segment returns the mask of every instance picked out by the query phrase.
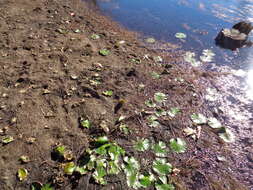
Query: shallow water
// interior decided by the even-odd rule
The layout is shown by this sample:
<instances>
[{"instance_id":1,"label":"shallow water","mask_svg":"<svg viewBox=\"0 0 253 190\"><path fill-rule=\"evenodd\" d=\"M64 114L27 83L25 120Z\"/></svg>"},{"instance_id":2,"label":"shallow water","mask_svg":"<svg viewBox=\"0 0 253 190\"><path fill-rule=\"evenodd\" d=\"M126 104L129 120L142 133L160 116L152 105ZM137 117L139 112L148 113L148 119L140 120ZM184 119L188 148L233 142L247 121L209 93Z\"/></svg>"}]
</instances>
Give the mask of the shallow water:
<instances>
[{"instance_id":1,"label":"shallow water","mask_svg":"<svg viewBox=\"0 0 253 190\"><path fill-rule=\"evenodd\" d=\"M152 36L159 40L166 41L182 45L182 49L187 50L194 50L201 54L200 49L213 49L218 56L216 56L216 64L221 65L228 65L238 69L238 68L249 69L253 57L247 58L250 54L250 48L241 49L240 52L233 52L215 47L214 39L222 27L223 28L230 27L237 22L244 20L246 21L253 22L253 0L213 0L209 1L205 0L128 0L97 0L99 7L107 14L127 28L140 32L147 36ZM182 32L188 35L185 44L173 36L178 32Z\"/></svg>"},{"instance_id":2,"label":"shallow water","mask_svg":"<svg viewBox=\"0 0 253 190\"><path fill-rule=\"evenodd\" d=\"M245 85L243 89L247 88L247 96L253 99L253 79L252 75L253 71L253 47L248 47L239 49L236 51L227 50L216 46L214 40L218 33L223 28L231 28L236 22L243 21L253 22L253 0L176 0L97 0L97 4L102 11L127 28L139 32L143 34L143 38L148 37L153 37L161 41L177 44L182 50L191 51L195 52L199 56L204 49L211 49L216 55L213 63L216 66L225 66L235 70L242 69L246 72L243 81ZM187 36L186 40L181 40L174 37L177 32L182 32L188 35ZM252 31L248 39L253 40L253 33ZM207 67L212 69L211 63Z\"/></svg>"},{"instance_id":3,"label":"shallow water","mask_svg":"<svg viewBox=\"0 0 253 190\"><path fill-rule=\"evenodd\" d=\"M247 21L253 23L253 0L97 0L96 2L99 8L113 19L128 29L141 33L141 39L152 37L159 41L175 44L178 48L172 49L167 49L167 52L181 50L195 52L199 57L204 49L210 49L216 54L212 62L203 64L202 69L230 72L238 71L236 75L222 76L211 87L218 90L217 95L220 98L215 102L208 102L211 108L219 111L224 119L224 124L230 126L237 137L237 142L231 145L233 150L237 152L238 168L243 167L241 163L245 161L247 153L243 151L245 144L241 143L246 139L252 139L253 101L253 47L246 47L233 51L221 48L215 45L215 38L222 28L230 28L239 21ZM178 39L174 36L178 32L186 33L187 37L185 40ZM253 31L248 38L253 41ZM249 181L249 178L245 177L245 181Z\"/></svg>"}]
</instances>

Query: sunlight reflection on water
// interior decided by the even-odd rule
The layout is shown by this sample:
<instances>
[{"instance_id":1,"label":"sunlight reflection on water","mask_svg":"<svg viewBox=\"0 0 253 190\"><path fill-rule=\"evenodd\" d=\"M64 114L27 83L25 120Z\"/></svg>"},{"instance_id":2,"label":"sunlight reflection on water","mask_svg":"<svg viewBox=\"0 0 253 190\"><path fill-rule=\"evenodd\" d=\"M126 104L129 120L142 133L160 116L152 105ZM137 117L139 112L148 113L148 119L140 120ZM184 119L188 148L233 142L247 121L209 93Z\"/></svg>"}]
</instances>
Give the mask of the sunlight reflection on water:
<instances>
[{"instance_id":1,"label":"sunlight reflection on water","mask_svg":"<svg viewBox=\"0 0 253 190\"><path fill-rule=\"evenodd\" d=\"M252 100L253 100L253 69L251 70L249 70L247 76L247 81L246 79L249 88L248 89L246 93L248 98ZM253 63L253 60L252 61Z\"/></svg>"}]
</instances>

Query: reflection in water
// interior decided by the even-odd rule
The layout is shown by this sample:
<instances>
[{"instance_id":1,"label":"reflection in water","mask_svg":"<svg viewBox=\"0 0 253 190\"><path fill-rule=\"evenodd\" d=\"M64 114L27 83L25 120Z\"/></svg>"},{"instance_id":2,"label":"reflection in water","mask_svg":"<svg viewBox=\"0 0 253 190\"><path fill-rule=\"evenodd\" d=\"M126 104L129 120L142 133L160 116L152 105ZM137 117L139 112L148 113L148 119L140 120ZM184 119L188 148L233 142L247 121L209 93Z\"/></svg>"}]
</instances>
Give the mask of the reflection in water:
<instances>
[{"instance_id":1,"label":"reflection in water","mask_svg":"<svg viewBox=\"0 0 253 190\"><path fill-rule=\"evenodd\" d=\"M248 98L252 100L253 100L253 70L249 70L247 76L247 80L246 80L248 85L248 89L246 93ZM253 59L252 62L253 64Z\"/></svg>"}]
</instances>

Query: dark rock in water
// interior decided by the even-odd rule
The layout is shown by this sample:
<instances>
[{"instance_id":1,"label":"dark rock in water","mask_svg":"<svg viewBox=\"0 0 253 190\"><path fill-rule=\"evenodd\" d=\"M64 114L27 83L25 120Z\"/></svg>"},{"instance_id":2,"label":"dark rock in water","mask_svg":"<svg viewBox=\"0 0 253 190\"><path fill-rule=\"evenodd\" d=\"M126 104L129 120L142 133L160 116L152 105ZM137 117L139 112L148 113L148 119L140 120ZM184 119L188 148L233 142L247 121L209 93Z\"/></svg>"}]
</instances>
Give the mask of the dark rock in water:
<instances>
[{"instance_id":1,"label":"dark rock in water","mask_svg":"<svg viewBox=\"0 0 253 190\"><path fill-rule=\"evenodd\" d=\"M253 44L248 41L247 42L248 36L248 35L251 31L253 28L250 23L242 22L235 24L232 29L222 29L217 36L215 40L217 45L221 46L221 47L226 49L235 50L244 46L251 44Z\"/></svg>"},{"instance_id":2,"label":"dark rock in water","mask_svg":"<svg viewBox=\"0 0 253 190\"><path fill-rule=\"evenodd\" d=\"M243 21L244 22L240 22L234 25L232 28L237 30L241 33L243 33L247 35L250 33L253 28L253 26L249 23L247 23Z\"/></svg>"}]
</instances>

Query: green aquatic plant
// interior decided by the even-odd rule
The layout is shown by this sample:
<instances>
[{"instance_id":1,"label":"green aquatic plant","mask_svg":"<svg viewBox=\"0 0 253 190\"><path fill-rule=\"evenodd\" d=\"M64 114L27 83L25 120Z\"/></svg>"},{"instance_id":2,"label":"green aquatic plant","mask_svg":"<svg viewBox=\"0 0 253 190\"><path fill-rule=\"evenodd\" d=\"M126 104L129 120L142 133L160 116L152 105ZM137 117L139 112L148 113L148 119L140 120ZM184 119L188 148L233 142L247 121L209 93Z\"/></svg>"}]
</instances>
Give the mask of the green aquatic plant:
<instances>
[{"instance_id":1,"label":"green aquatic plant","mask_svg":"<svg viewBox=\"0 0 253 190\"><path fill-rule=\"evenodd\" d=\"M161 157L165 157L167 153L167 148L165 143L161 141L159 141L159 142L155 144L152 146L152 150L154 151L156 156Z\"/></svg>"},{"instance_id":2,"label":"green aquatic plant","mask_svg":"<svg viewBox=\"0 0 253 190\"><path fill-rule=\"evenodd\" d=\"M148 38L144 41L147 43L155 43L157 41L153 38Z\"/></svg>"},{"instance_id":3,"label":"green aquatic plant","mask_svg":"<svg viewBox=\"0 0 253 190\"><path fill-rule=\"evenodd\" d=\"M150 146L149 141L148 139L138 139L134 144L134 146L135 150L144 152L144 151L148 150Z\"/></svg>"},{"instance_id":4,"label":"green aquatic plant","mask_svg":"<svg viewBox=\"0 0 253 190\"><path fill-rule=\"evenodd\" d=\"M145 105L148 107L152 108L156 107L156 104L152 101L154 100L148 99L150 100L145 101Z\"/></svg>"},{"instance_id":5,"label":"green aquatic plant","mask_svg":"<svg viewBox=\"0 0 253 190\"><path fill-rule=\"evenodd\" d=\"M22 181L24 181L26 178L27 180L28 172L25 168L21 168L19 169L18 170L17 175L19 180Z\"/></svg>"},{"instance_id":6,"label":"green aquatic plant","mask_svg":"<svg viewBox=\"0 0 253 190\"><path fill-rule=\"evenodd\" d=\"M159 175L161 176L165 176L169 175L172 171L172 165L166 161L166 159L157 158L157 159L153 161L153 166L152 166L154 171Z\"/></svg>"},{"instance_id":7,"label":"green aquatic plant","mask_svg":"<svg viewBox=\"0 0 253 190\"><path fill-rule=\"evenodd\" d=\"M159 103L161 103L167 100L167 95L161 92L158 92L154 94L154 100Z\"/></svg>"},{"instance_id":8,"label":"green aquatic plant","mask_svg":"<svg viewBox=\"0 0 253 190\"><path fill-rule=\"evenodd\" d=\"M197 60L196 60L195 56L196 56L194 52L187 51L184 56L184 60L189 63L194 67L196 67L201 66L201 62Z\"/></svg>"},{"instance_id":9,"label":"green aquatic plant","mask_svg":"<svg viewBox=\"0 0 253 190\"><path fill-rule=\"evenodd\" d=\"M95 40L100 39L100 36L97 34L92 34L91 37L91 39Z\"/></svg>"},{"instance_id":10,"label":"green aquatic plant","mask_svg":"<svg viewBox=\"0 0 253 190\"><path fill-rule=\"evenodd\" d=\"M156 72L151 72L151 75L153 79L160 79L161 77L161 75Z\"/></svg>"},{"instance_id":11,"label":"green aquatic plant","mask_svg":"<svg viewBox=\"0 0 253 190\"><path fill-rule=\"evenodd\" d=\"M184 33L179 32L175 34L175 37L179 39L184 39L188 36Z\"/></svg>"},{"instance_id":12,"label":"green aquatic plant","mask_svg":"<svg viewBox=\"0 0 253 190\"><path fill-rule=\"evenodd\" d=\"M66 163L63 165L64 169L64 173L68 175L72 175L75 170L76 167L74 162L70 162Z\"/></svg>"},{"instance_id":13,"label":"green aquatic plant","mask_svg":"<svg viewBox=\"0 0 253 190\"><path fill-rule=\"evenodd\" d=\"M200 60L204 62L212 62L213 58L215 55L212 51L213 50L206 49L204 50L203 51L201 57L200 55Z\"/></svg>"},{"instance_id":14,"label":"green aquatic plant","mask_svg":"<svg viewBox=\"0 0 253 190\"><path fill-rule=\"evenodd\" d=\"M110 53L110 51L106 49L101 49L99 52L100 55L105 56L109 55Z\"/></svg>"},{"instance_id":15,"label":"green aquatic plant","mask_svg":"<svg viewBox=\"0 0 253 190\"><path fill-rule=\"evenodd\" d=\"M167 113L170 117L174 117L179 113L182 111L180 109L176 107L172 107Z\"/></svg>"},{"instance_id":16,"label":"green aquatic plant","mask_svg":"<svg viewBox=\"0 0 253 190\"><path fill-rule=\"evenodd\" d=\"M202 114L197 114L195 113L191 115L191 120L192 118L193 123L198 125L207 123L207 118Z\"/></svg>"},{"instance_id":17,"label":"green aquatic plant","mask_svg":"<svg viewBox=\"0 0 253 190\"><path fill-rule=\"evenodd\" d=\"M171 184L157 184L155 185L156 189L157 190L175 190L175 187Z\"/></svg>"},{"instance_id":18,"label":"green aquatic plant","mask_svg":"<svg viewBox=\"0 0 253 190\"><path fill-rule=\"evenodd\" d=\"M89 129L91 126L91 122L87 119L82 119L80 122L81 126L84 128L85 128Z\"/></svg>"},{"instance_id":19,"label":"green aquatic plant","mask_svg":"<svg viewBox=\"0 0 253 190\"><path fill-rule=\"evenodd\" d=\"M183 139L179 138L173 139L175 138L171 139L169 143L171 150L177 153L184 153L186 150L186 143Z\"/></svg>"},{"instance_id":20,"label":"green aquatic plant","mask_svg":"<svg viewBox=\"0 0 253 190\"><path fill-rule=\"evenodd\" d=\"M212 128L221 128L222 127L222 123L221 125L220 120L219 122L216 118L212 117L208 119L208 125Z\"/></svg>"},{"instance_id":21,"label":"green aquatic plant","mask_svg":"<svg viewBox=\"0 0 253 190\"><path fill-rule=\"evenodd\" d=\"M3 144L8 144L14 141L14 138L11 136L4 136L1 141Z\"/></svg>"},{"instance_id":22,"label":"green aquatic plant","mask_svg":"<svg viewBox=\"0 0 253 190\"><path fill-rule=\"evenodd\" d=\"M231 143L235 141L235 136L231 130L227 128L223 127L221 127L218 134L219 136L224 142Z\"/></svg>"},{"instance_id":23,"label":"green aquatic plant","mask_svg":"<svg viewBox=\"0 0 253 190\"><path fill-rule=\"evenodd\" d=\"M109 96L109 97L113 95L113 91L111 90L106 90L108 91L104 91L102 94L105 96Z\"/></svg>"}]
</instances>

